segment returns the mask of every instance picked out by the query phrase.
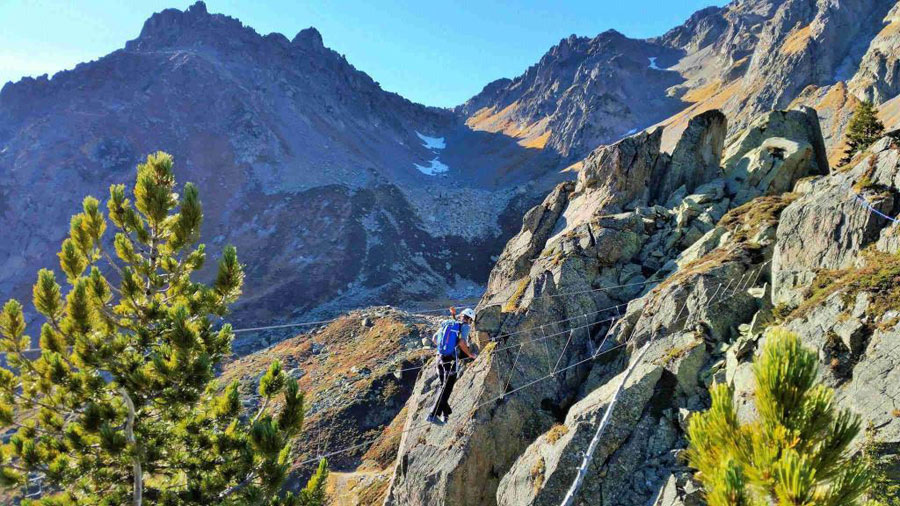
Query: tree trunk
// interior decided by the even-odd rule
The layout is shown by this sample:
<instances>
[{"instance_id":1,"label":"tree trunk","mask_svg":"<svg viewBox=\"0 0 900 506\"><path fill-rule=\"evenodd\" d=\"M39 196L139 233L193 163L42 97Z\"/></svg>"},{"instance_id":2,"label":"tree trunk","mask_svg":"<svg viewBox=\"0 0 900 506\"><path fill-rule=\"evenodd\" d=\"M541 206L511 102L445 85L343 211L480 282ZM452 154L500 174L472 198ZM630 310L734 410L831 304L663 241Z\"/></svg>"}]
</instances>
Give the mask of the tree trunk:
<instances>
[{"instance_id":1,"label":"tree trunk","mask_svg":"<svg viewBox=\"0 0 900 506\"><path fill-rule=\"evenodd\" d=\"M134 480L133 489L133 506L142 506L143 487L142 464L136 448L136 439L134 435L134 429L135 411L133 402L128 393L124 388L120 388L120 392L123 397L128 410L127 418L125 426L125 433L126 439L131 446L134 453L132 459Z\"/></svg>"}]
</instances>

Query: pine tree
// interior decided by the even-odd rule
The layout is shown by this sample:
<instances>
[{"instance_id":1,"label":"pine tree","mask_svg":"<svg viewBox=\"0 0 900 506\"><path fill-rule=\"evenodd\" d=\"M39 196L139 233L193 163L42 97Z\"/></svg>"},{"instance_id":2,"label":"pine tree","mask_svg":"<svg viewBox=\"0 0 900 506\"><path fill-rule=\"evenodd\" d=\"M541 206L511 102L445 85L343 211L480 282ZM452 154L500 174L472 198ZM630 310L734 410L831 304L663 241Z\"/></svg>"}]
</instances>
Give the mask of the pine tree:
<instances>
[{"instance_id":1,"label":"pine tree","mask_svg":"<svg viewBox=\"0 0 900 506\"><path fill-rule=\"evenodd\" d=\"M244 276L234 247L225 247L212 285L195 282L191 275L205 264L206 248L198 242L203 213L196 186L185 183L181 197L176 196L172 157L160 151L139 165L131 202L123 185L112 185L105 215L95 197L84 198L82 212L72 217L68 234L59 253L59 266L67 281L65 293L52 270L40 270L33 292L34 309L46 320L40 332L40 356L31 356L22 304L10 299L0 314L0 347L11 369L0 369L0 426L18 428L0 451L0 486L13 487L24 485L29 475L40 475L53 492L37 502L43 504L215 504L266 504L321 505L326 468L324 460L307 488L298 495L280 495L291 463L291 442L300 431L304 415L304 398L295 380L287 378L276 361L259 380L260 410L245 414L236 382L221 388L215 381L215 371L229 353L234 332L228 323L216 329L215 322L240 295ZM106 238L107 216L117 230L111 241Z\"/></svg>"},{"instance_id":2,"label":"pine tree","mask_svg":"<svg viewBox=\"0 0 900 506\"><path fill-rule=\"evenodd\" d=\"M709 506L793 505L848 506L862 504L860 498L872 484L872 473L863 459L851 456L848 447L861 428L859 418L848 411L835 408L833 390L817 382L818 362L814 352L803 347L797 335L781 329L771 329L760 357L753 364L756 387L755 403L759 417L756 421L739 423L731 388L721 383L711 388L712 403L710 409L691 418L688 429L689 447L686 456L704 487Z\"/></svg>"},{"instance_id":3,"label":"pine tree","mask_svg":"<svg viewBox=\"0 0 900 506\"><path fill-rule=\"evenodd\" d=\"M853 115L849 123L846 136L847 142L847 146L844 157L841 161L842 164L849 163L855 154L865 150L883 134L884 130L884 126L877 116L878 111L871 102L866 101L859 104L855 110Z\"/></svg>"}]
</instances>

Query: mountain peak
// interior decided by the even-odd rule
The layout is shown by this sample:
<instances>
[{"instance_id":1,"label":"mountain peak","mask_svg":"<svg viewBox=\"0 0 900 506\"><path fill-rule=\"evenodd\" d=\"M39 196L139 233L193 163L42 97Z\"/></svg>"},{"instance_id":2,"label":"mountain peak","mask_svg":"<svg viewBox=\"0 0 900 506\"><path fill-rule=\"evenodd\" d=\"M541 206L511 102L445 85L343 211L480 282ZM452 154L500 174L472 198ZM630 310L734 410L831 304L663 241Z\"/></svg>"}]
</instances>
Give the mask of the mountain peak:
<instances>
[{"instance_id":1,"label":"mountain peak","mask_svg":"<svg viewBox=\"0 0 900 506\"><path fill-rule=\"evenodd\" d=\"M250 34L258 36L252 28L246 27L237 19L221 14L210 14L204 1L198 1L183 11L172 8L153 14L144 24L138 38L127 43L126 50L137 50L153 48L169 47L187 42L194 42L198 39L202 39L204 34L212 32L229 35L236 38L243 38Z\"/></svg>"},{"instance_id":2,"label":"mountain peak","mask_svg":"<svg viewBox=\"0 0 900 506\"><path fill-rule=\"evenodd\" d=\"M192 5L186 10L186 14L195 15L197 16L208 15L208 11L205 2L201 0L199 0Z\"/></svg>"},{"instance_id":3,"label":"mountain peak","mask_svg":"<svg viewBox=\"0 0 900 506\"><path fill-rule=\"evenodd\" d=\"M294 45L308 46L310 47L319 48L324 47L323 39L319 31L313 27L309 27L298 32L291 42Z\"/></svg>"}]
</instances>

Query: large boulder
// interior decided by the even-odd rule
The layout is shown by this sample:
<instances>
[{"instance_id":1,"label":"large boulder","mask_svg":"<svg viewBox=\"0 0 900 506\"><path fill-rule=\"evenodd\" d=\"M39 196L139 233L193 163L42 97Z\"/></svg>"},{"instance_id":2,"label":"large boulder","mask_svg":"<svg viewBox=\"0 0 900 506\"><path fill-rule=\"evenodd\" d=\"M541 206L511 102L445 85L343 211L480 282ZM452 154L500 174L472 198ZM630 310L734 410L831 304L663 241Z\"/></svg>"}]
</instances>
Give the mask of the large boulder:
<instances>
[{"instance_id":1,"label":"large boulder","mask_svg":"<svg viewBox=\"0 0 900 506\"><path fill-rule=\"evenodd\" d=\"M723 165L731 194L735 194L736 203L741 204L757 196L790 191L795 181L810 174L826 174L828 170L827 156L816 112L809 107L796 110L774 111L760 118L727 146Z\"/></svg>"},{"instance_id":2,"label":"large boulder","mask_svg":"<svg viewBox=\"0 0 900 506\"><path fill-rule=\"evenodd\" d=\"M710 110L692 118L673 151L667 170L659 178L654 178L653 195L656 200L662 197L667 198L683 185L688 193L693 192L695 188L720 176L721 172L720 166L727 130L727 119L719 110Z\"/></svg>"},{"instance_id":3,"label":"large boulder","mask_svg":"<svg viewBox=\"0 0 900 506\"><path fill-rule=\"evenodd\" d=\"M757 196L769 194L776 194L788 191L792 188L794 182L810 173L814 154L813 146L805 141L799 142L780 137L771 137L764 140L760 146L746 153L729 173L729 181L736 190L735 201L741 203L746 202Z\"/></svg>"},{"instance_id":4,"label":"large boulder","mask_svg":"<svg viewBox=\"0 0 900 506\"><path fill-rule=\"evenodd\" d=\"M733 169L747 153L759 147L767 138L778 137L798 142L806 142L812 145L814 153L812 159L813 173L822 174L828 173L828 161L817 114L814 109L807 107L801 107L796 109L786 110L774 110L757 118L746 128L729 141L725 149L723 167L726 173L730 173Z\"/></svg>"},{"instance_id":5,"label":"large boulder","mask_svg":"<svg viewBox=\"0 0 900 506\"><path fill-rule=\"evenodd\" d=\"M532 208L525 214L520 232L511 238L502 252L495 267L492 271L488 283L488 292L501 290L508 287L510 280L518 279L527 274L535 257L539 255L541 249L552 234L561 214L567 207L569 199L575 185L570 182L565 182L558 185L544 200L541 204Z\"/></svg>"},{"instance_id":6,"label":"large boulder","mask_svg":"<svg viewBox=\"0 0 900 506\"><path fill-rule=\"evenodd\" d=\"M651 132L642 132L634 136L626 138L613 145L601 147L594 151L585 159L583 168L579 173L576 191L594 194L593 198L597 199L598 206L605 208L621 208L630 204L631 208L646 204L649 198L648 188L652 176L657 173L660 160L660 141L663 129L658 128Z\"/></svg>"}]
</instances>

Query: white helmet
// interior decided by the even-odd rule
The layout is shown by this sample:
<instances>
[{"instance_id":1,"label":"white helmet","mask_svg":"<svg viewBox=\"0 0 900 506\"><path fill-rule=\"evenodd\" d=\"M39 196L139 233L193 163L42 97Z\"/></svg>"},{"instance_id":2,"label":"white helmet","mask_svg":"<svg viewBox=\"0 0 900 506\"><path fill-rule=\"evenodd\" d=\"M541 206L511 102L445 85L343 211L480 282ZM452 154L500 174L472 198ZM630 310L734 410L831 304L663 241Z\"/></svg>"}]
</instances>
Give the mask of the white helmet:
<instances>
[{"instance_id":1,"label":"white helmet","mask_svg":"<svg viewBox=\"0 0 900 506\"><path fill-rule=\"evenodd\" d=\"M460 314L460 316L470 318L474 323L475 317L475 311L471 308L465 308Z\"/></svg>"}]
</instances>

